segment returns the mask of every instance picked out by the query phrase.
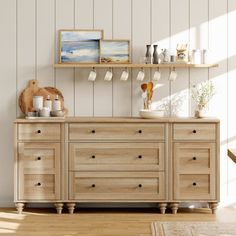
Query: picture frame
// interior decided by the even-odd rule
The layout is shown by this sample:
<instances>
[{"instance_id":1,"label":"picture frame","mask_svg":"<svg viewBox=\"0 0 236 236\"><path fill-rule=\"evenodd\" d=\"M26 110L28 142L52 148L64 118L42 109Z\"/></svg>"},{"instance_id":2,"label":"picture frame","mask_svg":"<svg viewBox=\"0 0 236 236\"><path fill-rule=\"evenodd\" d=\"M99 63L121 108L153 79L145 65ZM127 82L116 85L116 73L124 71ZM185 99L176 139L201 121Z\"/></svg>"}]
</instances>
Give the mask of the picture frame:
<instances>
[{"instance_id":1,"label":"picture frame","mask_svg":"<svg viewBox=\"0 0 236 236\"><path fill-rule=\"evenodd\" d=\"M130 44L130 40L125 39L113 40L102 40L104 39L100 40L100 63L103 64L124 64L131 63L131 57L130 48L131 48Z\"/></svg>"},{"instance_id":2,"label":"picture frame","mask_svg":"<svg viewBox=\"0 0 236 236\"><path fill-rule=\"evenodd\" d=\"M73 63L77 64L81 64L100 63L100 42L103 38L104 34L103 30L97 29L93 30L87 29L60 29L59 32L59 63L64 64L68 64Z\"/></svg>"}]
</instances>

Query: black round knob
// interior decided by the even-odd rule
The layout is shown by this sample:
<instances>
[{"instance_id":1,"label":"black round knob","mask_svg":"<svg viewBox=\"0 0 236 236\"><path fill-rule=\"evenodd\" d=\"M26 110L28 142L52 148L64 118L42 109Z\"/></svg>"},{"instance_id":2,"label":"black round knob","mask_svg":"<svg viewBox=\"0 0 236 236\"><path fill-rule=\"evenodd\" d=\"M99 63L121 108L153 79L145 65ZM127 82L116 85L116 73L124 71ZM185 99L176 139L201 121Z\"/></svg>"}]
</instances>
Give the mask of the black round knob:
<instances>
[{"instance_id":1,"label":"black round knob","mask_svg":"<svg viewBox=\"0 0 236 236\"><path fill-rule=\"evenodd\" d=\"M137 131L140 133L142 133L142 130Z\"/></svg>"},{"instance_id":2,"label":"black round knob","mask_svg":"<svg viewBox=\"0 0 236 236\"><path fill-rule=\"evenodd\" d=\"M191 131L195 134L197 131L195 130Z\"/></svg>"},{"instance_id":3,"label":"black round knob","mask_svg":"<svg viewBox=\"0 0 236 236\"><path fill-rule=\"evenodd\" d=\"M194 157L191 159L195 160L198 158Z\"/></svg>"},{"instance_id":4,"label":"black round knob","mask_svg":"<svg viewBox=\"0 0 236 236\"><path fill-rule=\"evenodd\" d=\"M97 132L94 130L92 130L93 135L95 133Z\"/></svg>"},{"instance_id":5,"label":"black round knob","mask_svg":"<svg viewBox=\"0 0 236 236\"><path fill-rule=\"evenodd\" d=\"M139 186L140 189L142 186L142 184L137 185Z\"/></svg>"},{"instance_id":6,"label":"black round knob","mask_svg":"<svg viewBox=\"0 0 236 236\"><path fill-rule=\"evenodd\" d=\"M37 183L37 186L41 186L41 183Z\"/></svg>"},{"instance_id":7,"label":"black round knob","mask_svg":"<svg viewBox=\"0 0 236 236\"><path fill-rule=\"evenodd\" d=\"M37 157L37 160L41 160L41 157Z\"/></svg>"},{"instance_id":8,"label":"black round knob","mask_svg":"<svg viewBox=\"0 0 236 236\"><path fill-rule=\"evenodd\" d=\"M91 187L94 188L95 188L95 184L92 184Z\"/></svg>"},{"instance_id":9,"label":"black round knob","mask_svg":"<svg viewBox=\"0 0 236 236\"><path fill-rule=\"evenodd\" d=\"M37 130L37 133L40 134L41 132L41 130Z\"/></svg>"},{"instance_id":10,"label":"black round knob","mask_svg":"<svg viewBox=\"0 0 236 236\"><path fill-rule=\"evenodd\" d=\"M194 181L193 184L193 186L196 186L197 185Z\"/></svg>"},{"instance_id":11,"label":"black round knob","mask_svg":"<svg viewBox=\"0 0 236 236\"><path fill-rule=\"evenodd\" d=\"M139 155L138 158L141 159L142 157L142 155Z\"/></svg>"},{"instance_id":12,"label":"black round knob","mask_svg":"<svg viewBox=\"0 0 236 236\"><path fill-rule=\"evenodd\" d=\"M92 158L95 159L95 155L92 155Z\"/></svg>"}]
</instances>

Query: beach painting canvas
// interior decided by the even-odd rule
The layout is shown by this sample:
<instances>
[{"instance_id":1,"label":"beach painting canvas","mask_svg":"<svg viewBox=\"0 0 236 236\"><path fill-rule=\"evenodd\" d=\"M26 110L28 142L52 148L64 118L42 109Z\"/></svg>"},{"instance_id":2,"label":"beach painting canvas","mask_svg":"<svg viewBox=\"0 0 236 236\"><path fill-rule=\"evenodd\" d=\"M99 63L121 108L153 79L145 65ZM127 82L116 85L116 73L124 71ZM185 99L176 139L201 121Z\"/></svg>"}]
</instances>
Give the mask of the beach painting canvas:
<instances>
[{"instance_id":1,"label":"beach painting canvas","mask_svg":"<svg viewBox=\"0 0 236 236\"><path fill-rule=\"evenodd\" d=\"M103 31L101 30L60 30L60 63L99 63L99 59L100 47L99 41L103 38Z\"/></svg>"},{"instance_id":2,"label":"beach painting canvas","mask_svg":"<svg viewBox=\"0 0 236 236\"><path fill-rule=\"evenodd\" d=\"M130 41L128 40L101 40L100 43L100 62L103 63L130 63Z\"/></svg>"}]
</instances>

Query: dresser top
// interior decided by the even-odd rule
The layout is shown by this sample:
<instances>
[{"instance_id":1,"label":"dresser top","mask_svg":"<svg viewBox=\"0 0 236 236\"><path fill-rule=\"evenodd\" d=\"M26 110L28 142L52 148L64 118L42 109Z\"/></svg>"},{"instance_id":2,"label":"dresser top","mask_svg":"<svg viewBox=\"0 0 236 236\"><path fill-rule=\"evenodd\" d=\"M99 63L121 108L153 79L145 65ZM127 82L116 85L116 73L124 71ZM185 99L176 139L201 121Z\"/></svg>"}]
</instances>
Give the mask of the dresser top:
<instances>
[{"instance_id":1,"label":"dresser top","mask_svg":"<svg viewBox=\"0 0 236 236\"><path fill-rule=\"evenodd\" d=\"M219 123L220 121L219 119L215 118L202 118L200 119L192 117L183 118L175 117L166 117L154 119L145 119L138 117L68 117L64 119L33 119L31 119L19 118L15 120L15 123L165 123L215 123Z\"/></svg>"}]
</instances>

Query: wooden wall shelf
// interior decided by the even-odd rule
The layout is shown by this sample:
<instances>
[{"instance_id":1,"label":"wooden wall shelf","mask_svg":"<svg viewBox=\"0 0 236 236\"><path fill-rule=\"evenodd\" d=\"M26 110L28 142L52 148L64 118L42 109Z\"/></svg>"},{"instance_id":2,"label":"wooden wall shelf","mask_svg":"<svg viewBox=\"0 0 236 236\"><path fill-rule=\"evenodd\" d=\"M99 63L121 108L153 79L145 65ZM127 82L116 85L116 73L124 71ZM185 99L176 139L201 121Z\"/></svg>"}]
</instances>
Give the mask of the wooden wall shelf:
<instances>
[{"instance_id":1,"label":"wooden wall shelf","mask_svg":"<svg viewBox=\"0 0 236 236\"><path fill-rule=\"evenodd\" d=\"M100 68L208 68L217 67L220 65L216 64L189 64L179 63L157 64L114 64L76 64L68 63L69 64L62 63L64 64L57 63L59 64L54 64L54 67L57 68Z\"/></svg>"}]
</instances>

